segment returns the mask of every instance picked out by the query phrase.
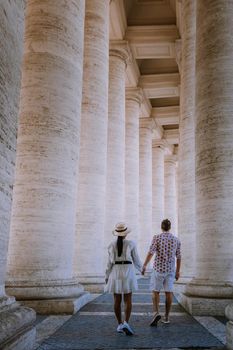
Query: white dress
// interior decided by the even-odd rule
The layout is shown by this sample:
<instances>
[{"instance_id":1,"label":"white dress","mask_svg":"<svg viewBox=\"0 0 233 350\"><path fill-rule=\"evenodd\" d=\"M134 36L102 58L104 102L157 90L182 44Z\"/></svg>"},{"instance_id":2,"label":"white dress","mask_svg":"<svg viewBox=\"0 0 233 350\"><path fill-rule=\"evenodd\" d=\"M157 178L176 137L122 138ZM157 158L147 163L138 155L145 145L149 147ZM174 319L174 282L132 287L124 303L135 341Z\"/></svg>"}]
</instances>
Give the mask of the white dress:
<instances>
[{"instance_id":1,"label":"white dress","mask_svg":"<svg viewBox=\"0 0 233 350\"><path fill-rule=\"evenodd\" d=\"M121 294L122 293L130 293L138 289L137 279L136 277L135 268L141 272L142 266L137 250L136 245L133 241L123 239L123 249L122 253L120 257L118 257L117 246L117 240L111 243L108 248L108 261L105 276L108 281L105 287L105 292ZM115 264L116 261L131 261L133 264Z\"/></svg>"}]
</instances>

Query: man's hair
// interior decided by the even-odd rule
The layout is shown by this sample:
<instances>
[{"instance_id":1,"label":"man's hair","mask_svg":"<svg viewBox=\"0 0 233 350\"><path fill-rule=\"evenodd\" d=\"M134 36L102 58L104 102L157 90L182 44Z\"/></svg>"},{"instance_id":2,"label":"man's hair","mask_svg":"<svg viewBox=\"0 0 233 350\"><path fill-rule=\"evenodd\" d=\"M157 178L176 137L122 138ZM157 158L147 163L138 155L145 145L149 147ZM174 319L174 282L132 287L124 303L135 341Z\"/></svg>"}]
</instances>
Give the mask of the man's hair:
<instances>
[{"instance_id":1,"label":"man's hair","mask_svg":"<svg viewBox=\"0 0 233 350\"><path fill-rule=\"evenodd\" d=\"M161 223L161 229L165 231L169 231L171 227L171 223L170 220L166 219L164 219Z\"/></svg>"}]
</instances>

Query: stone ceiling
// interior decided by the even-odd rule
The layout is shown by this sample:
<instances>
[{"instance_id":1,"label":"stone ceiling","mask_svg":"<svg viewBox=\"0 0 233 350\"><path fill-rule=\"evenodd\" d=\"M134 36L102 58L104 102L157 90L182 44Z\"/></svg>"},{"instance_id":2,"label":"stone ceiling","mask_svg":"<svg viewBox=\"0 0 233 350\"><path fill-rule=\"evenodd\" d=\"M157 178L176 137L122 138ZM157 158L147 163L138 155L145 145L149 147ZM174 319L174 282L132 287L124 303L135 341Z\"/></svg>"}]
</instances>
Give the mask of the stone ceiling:
<instances>
[{"instance_id":1,"label":"stone ceiling","mask_svg":"<svg viewBox=\"0 0 233 350\"><path fill-rule=\"evenodd\" d=\"M180 51L181 5L179 0L112 0L110 6L110 41L125 40L129 43L132 55L131 60L127 67L126 76L126 87L131 88L139 86L143 89L144 98L141 111L141 117L153 117L156 126L154 134L154 138L159 138L164 137L170 146L171 152L173 152L179 141L179 124L180 76L177 62L180 56L179 49Z\"/></svg>"}]
</instances>

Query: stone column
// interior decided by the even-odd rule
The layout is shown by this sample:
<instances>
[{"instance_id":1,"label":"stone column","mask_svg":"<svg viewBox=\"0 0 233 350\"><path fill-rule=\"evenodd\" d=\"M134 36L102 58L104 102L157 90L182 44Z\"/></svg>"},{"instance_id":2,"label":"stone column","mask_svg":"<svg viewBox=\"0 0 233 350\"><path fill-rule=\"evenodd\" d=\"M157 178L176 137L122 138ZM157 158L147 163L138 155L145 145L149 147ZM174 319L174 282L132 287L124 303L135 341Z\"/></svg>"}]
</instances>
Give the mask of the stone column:
<instances>
[{"instance_id":1,"label":"stone column","mask_svg":"<svg viewBox=\"0 0 233 350\"><path fill-rule=\"evenodd\" d=\"M195 44L196 22L195 7L196 9L196 2L192 0L182 1L183 22L182 23L182 53L181 76L180 120L179 125L179 141L178 164L178 194L179 198L178 207L178 234L182 244L182 282L187 282L194 276L195 270L195 243L196 239L195 220L195 127L194 123L195 103Z\"/></svg>"},{"instance_id":2,"label":"stone column","mask_svg":"<svg viewBox=\"0 0 233 350\"><path fill-rule=\"evenodd\" d=\"M76 307L69 297L76 298L82 290L73 278L73 267L75 232L77 189L77 174L82 86L84 13L85 1L77 0L70 2L63 0L56 1L52 0L28 0L26 11L25 39L20 106L20 114L17 144L16 170L13 199L8 265L8 292L44 313L74 312ZM56 302L58 298L67 298L60 303Z\"/></svg>"},{"instance_id":3,"label":"stone column","mask_svg":"<svg viewBox=\"0 0 233 350\"><path fill-rule=\"evenodd\" d=\"M23 48L24 12L23 1L5 2L0 2L0 40L1 44L0 55L0 60L1 64L0 71L0 185L0 287L0 348L4 350L7 343L9 347L21 343L24 348L31 349L35 341L35 330L32 326L35 320L35 312L28 308L22 307L16 303L14 297L10 297L5 294L5 285L8 245L9 237L12 196L16 151L17 118L19 106L20 83L21 75L21 68Z\"/></svg>"},{"instance_id":4,"label":"stone column","mask_svg":"<svg viewBox=\"0 0 233 350\"><path fill-rule=\"evenodd\" d=\"M125 217L127 224L131 227L132 231L130 237L134 240L138 241L139 229L139 126L140 106L142 99L142 92L140 88L130 88L126 90L126 126L125 149Z\"/></svg>"},{"instance_id":5,"label":"stone column","mask_svg":"<svg viewBox=\"0 0 233 350\"><path fill-rule=\"evenodd\" d=\"M159 234L161 231L161 222L164 218L164 153L165 149L164 140L153 140L152 143L152 197L153 195L152 203L153 201L152 208L152 230L153 234Z\"/></svg>"},{"instance_id":6,"label":"stone column","mask_svg":"<svg viewBox=\"0 0 233 350\"><path fill-rule=\"evenodd\" d=\"M225 315L229 321L227 322L226 331L226 348L230 350L233 350L233 303L232 303L227 306L225 311Z\"/></svg>"},{"instance_id":7,"label":"stone column","mask_svg":"<svg viewBox=\"0 0 233 350\"><path fill-rule=\"evenodd\" d=\"M108 74L109 52L109 37L108 33L109 21L109 0L86 0L85 34L84 41L84 60L83 83L82 115L81 120L81 140L80 147L78 201L77 218L77 227L76 225L77 236L75 260L75 264L80 282L89 285L97 282L104 281L103 276L104 221L105 206L106 170L107 148L108 109Z\"/></svg>"},{"instance_id":8,"label":"stone column","mask_svg":"<svg viewBox=\"0 0 233 350\"><path fill-rule=\"evenodd\" d=\"M125 75L126 63L129 56L129 50L127 42L124 41L110 42L109 73L109 100L108 123L108 140L107 163L107 177L106 200L105 247L106 248L113 238L112 231L116 223L125 219L124 200L125 202Z\"/></svg>"},{"instance_id":9,"label":"stone column","mask_svg":"<svg viewBox=\"0 0 233 350\"><path fill-rule=\"evenodd\" d=\"M223 315L225 306L233 299L233 261L232 257L233 247L233 213L232 209L233 197L233 183L232 179L233 169L233 120L232 116L233 112L232 94L233 88L233 68L232 64L233 54L233 43L231 39L233 35L233 24L232 20L233 6L232 1L216 0L209 0L205 1L197 1L196 71L196 115L195 119L196 141L196 215L197 238L196 261L196 276L187 287L186 293L189 297L186 301L192 314Z\"/></svg>"},{"instance_id":10,"label":"stone column","mask_svg":"<svg viewBox=\"0 0 233 350\"><path fill-rule=\"evenodd\" d=\"M139 206L139 215L140 223L139 242L138 246L140 254L142 261L144 260L151 242L152 236L152 171L152 138L153 120L150 118L140 118L139 143Z\"/></svg>"},{"instance_id":11,"label":"stone column","mask_svg":"<svg viewBox=\"0 0 233 350\"><path fill-rule=\"evenodd\" d=\"M173 155L170 155L165 157L164 169L164 191L165 189L164 196L164 217L169 219L171 222L171 232L176 235L177 233L177 197L176 174L176 170L177 156Z\"/></svg>"}]
</instances>

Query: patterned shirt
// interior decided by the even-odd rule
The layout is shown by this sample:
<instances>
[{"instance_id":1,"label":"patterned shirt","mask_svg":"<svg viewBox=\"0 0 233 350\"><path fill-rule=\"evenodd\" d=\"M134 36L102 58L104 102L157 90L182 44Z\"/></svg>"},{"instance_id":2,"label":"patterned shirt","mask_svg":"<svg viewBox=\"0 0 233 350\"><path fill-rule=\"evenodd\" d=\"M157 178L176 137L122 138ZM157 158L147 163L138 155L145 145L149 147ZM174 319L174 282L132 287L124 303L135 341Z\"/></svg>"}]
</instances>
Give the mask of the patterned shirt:
<instances>
[{"instance_id":1,"label":"patterned shirt","mask_svg":"<svg viewBox=\"0 0 233 350\"><path fill-rule=\"evenodd\" d=\"M149 251L152 254L156 253L154 262L153 267L156 271L161 273L174 272L175 270L175 258L180 259L181 259L181 245L180 241L177 237L170 233L160 233L162 234L155 235L153 238Z\"/></svg>"}]
</instances>

